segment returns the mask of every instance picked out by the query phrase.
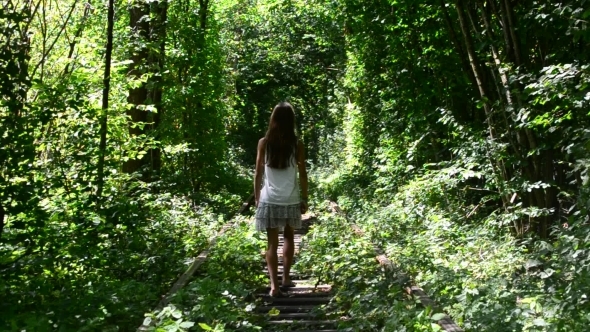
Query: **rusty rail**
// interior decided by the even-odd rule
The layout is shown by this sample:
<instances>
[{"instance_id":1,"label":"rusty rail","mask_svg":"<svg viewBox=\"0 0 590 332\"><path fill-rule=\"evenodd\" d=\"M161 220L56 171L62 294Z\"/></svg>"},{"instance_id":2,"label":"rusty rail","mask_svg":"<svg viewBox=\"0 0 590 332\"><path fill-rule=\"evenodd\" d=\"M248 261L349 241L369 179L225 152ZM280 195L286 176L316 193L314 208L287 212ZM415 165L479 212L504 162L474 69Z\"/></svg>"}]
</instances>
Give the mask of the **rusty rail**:
<instances>
[{"instance_id":1,"label":"rusty rail","mask_svg":"<svg viewBox=\"0 0 590 332\"><path fill-rule=\"evenodd\" d=\"M202 264L204 263L208 256L211 248L216 244L218 239L228 230L238 225L232 221L236 216L242 214L253 204L254 198L254 194L251 194L247 200L243 202L239 210L232 217L229 222L222 227L220 231L211 238L207 246L198 256L193 259L193 261L189 267L177 280L166 294L161 299L156 307L153 311L157 311L163 309L177 292L184 287ZM150 327L156 320L151 320L149 324L143 324L136 330L139 332L148 331Z\"/></svg>"}]
</instances>

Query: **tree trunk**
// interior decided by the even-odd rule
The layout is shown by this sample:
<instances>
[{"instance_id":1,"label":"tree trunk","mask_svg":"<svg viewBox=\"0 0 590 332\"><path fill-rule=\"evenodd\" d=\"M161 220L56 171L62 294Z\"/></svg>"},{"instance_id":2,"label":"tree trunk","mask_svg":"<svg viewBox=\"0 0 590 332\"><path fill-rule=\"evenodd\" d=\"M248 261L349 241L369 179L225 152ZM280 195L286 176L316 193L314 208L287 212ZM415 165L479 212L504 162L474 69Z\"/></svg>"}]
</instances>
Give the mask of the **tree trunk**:
<instances>
[{"instance_id":1,"label":"tree trunk","mask_svg":"<svg viewBox=\"0 0 590 332\"><path fill-rule=\"evenodd\" d=\"M199 0L200 8L199 7L200 21L200 26L202 30L203 36L207 27L208 8L209 0Z\"/></svg>"},{"instance_id":2,"label":"tree trunk","mask_svg":"<svg viewBox=\"0 0 590 332\"><path fill-rule=\"evenodd\" d=\"M509 34L511 38L514 55L515 63L518 66L523 65L522 61L520 47L520 41L516 33L514 26L516 22L514 17L513 10L510 0L504 0L501 7L504 11L506 16L507 26L504 27Z\"/></svg>"},{"instance_id":3,"label":"tree trunk","mask_svg":"<svg viewBox=\"0 0 590 332\"><path fill-rule=\"evenodd\" d=\"M140 1L139 3L132 3L130 10L130 25L132 32L132 39L133 47L131 59L133 61L129 69L129 75L133 79L140 79L144 69L141 67L147 65L148 51L144 46L139 46L148 40L149 26L149 6L144 2ZM133 105L126 113L131 119L129 126L129 134L132 136L139 136L145 133L143 124L147 122L147 111L140 109L140 105L144 105L148 98L148 93L146 85L142 83L139 87L131 88L127 99L129 103ZM146 163L146 157L129 159L123 163L123 171L127 173L133 173L140 170Z\"/></svg>"},{"instance_id":4,"label":"tree trunk","mask_svg":"<svg viewBox=\"0 0 590 332\"><path fill-rule=\"evenodd\" d=\"M152 5L152 29L150 39L155 45L159 45L157 49L152 50L149 64L153 74L153 81L151 95L156 111L152 116L150 130L154 133L156 142L160 140L158 129L164 110L162 103L163 85L163 77L165 61L166 30L167 14L167 1L160 1ZM161 167L161 153L160 148L154 148L149 151L150 164L151 169L155 174L159 174Z\"/></svg>"},{"instance_id":5,"label":"tree trunk","mask_svg":"<svg viewBox=\"0 0 590 332\"><path fill-rule=\"evenodd\" d=\"M484 109L486 116L491 138L494 139L494 130L491 109L489 103L488 92L487 94L485 83L483 79L483 75L479 61L473 45L473 40L466 22L463 3L461 2L464 0L456 0L455 2L461 28L464 39L468 57L469 57L469 62L474 75L478 90L482 99Z\"/></svg>"},{"instance_id":6,"label":"tree trunk","mask_svg":"<svg viewBox=\"0 0 590 332\"><path fill-rule=\"evenodd\" d=\"M495 3L495 0L488 1L490 7L494 14L498 19L502 28L503 36L506 49L506 53L510 61L514 63L514 54L512 48L512 44L508 30L505 28L508 26L508 22L505 16L503 11L499 10ZM500 0L501 3L504 0ZM499 5L502 6L502 4Z\"/></svg>"},{"instance_id":7,"label":"tree trunk","mask_svg":"<svg viewBox=\"0 0 590 332\"><path fill-rule=\"evenodd\" d=\"M540 181L549 184L553 183L554 173L554 156L550 149L529 155L529 151L536 150L538 146L535 133L527 128L523 129L517 128L514 122L505 120L511 145L514 149L516 157L520 161L522 173L525 179L532 183ZM505 98L508 109L503 114L509 113L515 119L518 111L524 105L520 92L523 88L517 84L513 90L506 72L503 67L499 52L494 45L493 27L491 21L491 16L484 5L483 1L479 1L480 8L490 43L496 69L500 76L505 94ZM524 66L523 59L520 52L520 43L516 31L513 10L509 1L500 0L499 11L492 0L490 8L498 17L501 24L508 61L515 66ZM542 209L554 208L556 216L558 208L556 196L558 191L552 184L548 189L535 188L527 195L529 200L524 200L525 205ZM551 223L551 215L533 219L531 224L535 227L534 231L541 237L545 239L548 235L548 230ZM511 139L516 136L516 142Z\"/></svg>"},{"instance_id":8,"label":"tree trunk","mask_svg":"<svg viewBox=\"0 0 590 332\"><path fill-rule=\"evenodd\" d=\"M97 191L96 193L97 209L100 209L101 200L104 183L104 172L106 149L106 139L107 133L109 100L111 63L113 40L114 12L114 0L109 0L108 5L108 14L106 50L105 59L105 66L103 82L102 111L100 122L100 132L99 155L97 170Z\"/></svg>"},{"instance_id":9,"label":"tree trunk","mask_svg":"<svg viewBox=\"0 0 590 332\"><path fill-rule=\"evenodd\" d=\"M477 83L472 71L471 72L470 65L467 55L465 53L464 49L458 39L457 34L454 28L447 9L446 6L445 0L440 0L441 8L451 39L456 49L459 54L460 60L464 71L468 76L473 86L477 86Z\"/></svg>"},{"instance_id":10,"label":"tree trunk","mask_svg":"<svg viewBox=\"0 0 590 332\"><path fill-rule=\"evenodd\" d=\"M5 215L5 211L1 201L0 202L0 243L1 243L3 232L4 227L5 223L4 221Z\"/></svg>"}]
</instances>

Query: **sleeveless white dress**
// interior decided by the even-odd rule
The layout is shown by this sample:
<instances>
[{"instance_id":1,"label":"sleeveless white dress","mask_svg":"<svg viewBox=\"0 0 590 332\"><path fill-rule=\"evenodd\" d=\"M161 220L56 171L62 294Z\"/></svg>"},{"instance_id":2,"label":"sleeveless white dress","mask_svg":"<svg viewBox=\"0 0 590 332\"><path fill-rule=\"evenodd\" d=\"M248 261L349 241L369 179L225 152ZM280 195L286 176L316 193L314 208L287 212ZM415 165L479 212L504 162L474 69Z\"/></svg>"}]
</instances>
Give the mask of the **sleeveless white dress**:
<instances>
[{"instance_id":1,"label":"sleeveless white dress","mask_svg":"<svg viewBox=\"0 0 590 332\"><path fill-rule=\"evenodd\" d=\"M297 179L298 171L296 162L293 157L291 162L287 168L283 169L272 168L265 164L264 173L264 180L260 195L258 208L256 209L255 224L257 231L264 231L268 228L278 228L282 231L286 225L290 225L294 229L301 228L301 217L299 187Z\"/></svg>"}]
</instances>

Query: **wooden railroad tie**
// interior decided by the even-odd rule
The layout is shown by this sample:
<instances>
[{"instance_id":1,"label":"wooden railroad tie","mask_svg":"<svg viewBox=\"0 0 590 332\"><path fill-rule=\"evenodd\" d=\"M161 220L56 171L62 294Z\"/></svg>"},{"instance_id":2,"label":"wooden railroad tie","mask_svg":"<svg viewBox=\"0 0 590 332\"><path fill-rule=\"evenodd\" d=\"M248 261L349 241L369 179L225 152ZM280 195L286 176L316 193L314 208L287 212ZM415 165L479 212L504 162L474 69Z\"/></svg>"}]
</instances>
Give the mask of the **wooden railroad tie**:
<instances>
[{"instance_id":1,"label":"wooden railroad tie","mask_svg":"<svg viewBox=\"0 0 590 332\"><path fill-rule=\"evenodd\" d=\"M286 296L282 297L271 298L268 293L270 288L260 289L255 296L263 301L263 305L256 308L256 312L262 315L268 316L267 326L264 327L264 331L268 331L331 332L337 331L339 320L330 317L326 317L326 313L322 311L322 307L331 301L333 294L331 285L317 284L306 275L302 275L293 270L290 277L296 286L282 289ZM304 226L299 230L295 230L295 253L300 252L302 243L301 238L307 233L309 224L315 219L315 215L307 214L302 216ZM282 263L281 257L283 238L281 233L279 243L279 264ZM283 268L279 265L278 270L279 281L282 277ZM261 260L264 271L268 277L268 270L265 263ZM278 310L278 314L271 315L271 311Z\"/></svg>"},{"instance_id":2,"label":"wooden railroad tie","mask_svg":"<svg viewBox=\"0 0 590 332\"><path fill-rule=\"evenodd\" d=\"M231 222L236 216L242 214L251 206L254 200L254 194L252 194L241 206L239 210L233 215L229 222L222 227L220 231L211 238L205 250L202 251L198 256L194 258L188 269L180 276L170 289L161 299L153 311L158 311L164 308L170 301L177 292L185 286L198 269L205 261L210 253L210 249L214 246L219 238L228 230L238 225L238 223ZM143 323L136 331L148 331L150 327L156 321L152 319L148 324Z\"/></svg>"}]
</instances>

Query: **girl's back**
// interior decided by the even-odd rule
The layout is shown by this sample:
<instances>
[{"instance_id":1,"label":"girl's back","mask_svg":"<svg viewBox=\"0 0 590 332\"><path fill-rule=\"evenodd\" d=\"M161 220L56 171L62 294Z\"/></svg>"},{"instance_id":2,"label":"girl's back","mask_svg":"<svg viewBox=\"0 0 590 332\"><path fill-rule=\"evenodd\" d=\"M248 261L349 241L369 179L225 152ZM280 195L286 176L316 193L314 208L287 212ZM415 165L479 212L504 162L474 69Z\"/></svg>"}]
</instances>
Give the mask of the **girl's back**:
<instances>
[{"instance_id":1,"label":"girl's back","mask_svg":"<svg viewBox=\"0 0 590 332\"><path fill-rule=\"evenodd\" d=\"M277 254L278 242L278 233L282 230L284 234L282 287L291 287L295 285L290 278L290 270L294 254L294 229L301 228L301 215L307 211L307 172L305 168L305 151L302 143L297 139L295 131L295 117L293 108L289 103L283 102L274 107L269 123L269 128L264 138L259 140L257 149L256 166L254 177L254 189L256 205L255 224L256 231L266 231L268 244L266 258L271 281L270 296L280 296L278 277L278 258ZM302 196L300 201L299 185L301 185ZM299 174L299 184L297 179Z\"/></svg>"},{"instance_id":2,"label":"girl's back","mask_svg":"<svg viewBox=\"0 0 590 332\"><path fill-rule=\"evenodd\" d=\"M299 204L300 200L297 179L297 164L294 156L291 163L286 168L280 169L271 167L267 164L265 164L264 173L264 184L261 193L260 202L263 202L278 205L286 205Z\"/></svg>"}]
</instances>

